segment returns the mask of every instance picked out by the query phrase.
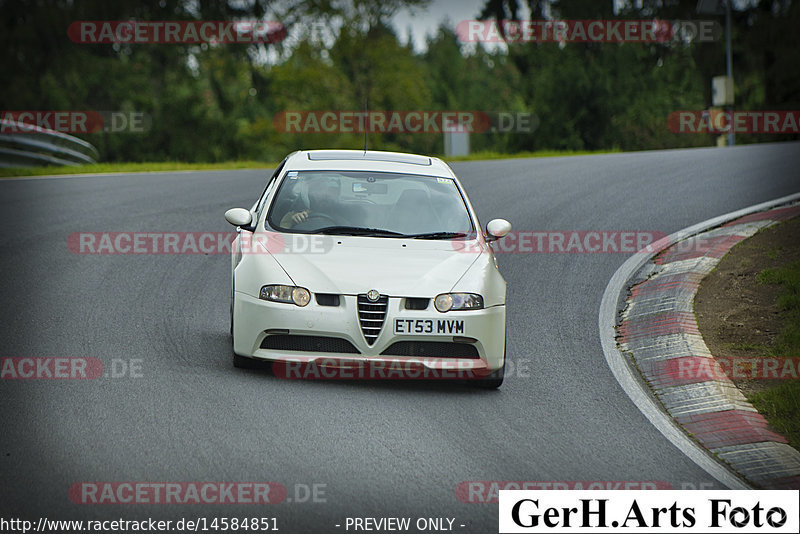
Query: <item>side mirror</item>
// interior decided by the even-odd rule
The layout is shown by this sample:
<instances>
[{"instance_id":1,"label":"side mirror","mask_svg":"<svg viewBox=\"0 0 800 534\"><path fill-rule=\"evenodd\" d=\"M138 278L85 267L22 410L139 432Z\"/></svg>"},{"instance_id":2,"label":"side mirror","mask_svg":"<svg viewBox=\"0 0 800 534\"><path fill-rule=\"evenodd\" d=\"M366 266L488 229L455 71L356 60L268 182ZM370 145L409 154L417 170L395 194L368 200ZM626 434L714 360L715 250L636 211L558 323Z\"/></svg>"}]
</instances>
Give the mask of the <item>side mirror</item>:
<instances>
[{"instance_id":1,"label":"side mirror","mask_svg":"<svg viewBox=\"0 0 800 534\"><path fill-rule=\"evenodd\" d=\"M487 224L486 229L488 235L487 237L487 241L492 241L500 239L508 234L512 229L511 223L504 219L493 219Z\"/></svg>"},{"instance_id":2,"label":"side mirror","mask_svg":"<svg viewBox=\"0 0 800 534\"><path fill-rule=\"evenodd\" d=\"M225 212L225 217L226 221L235 226L239 227L246 226L250 225L252 218L251 213L247 210L243 208L232 208Z\"/></svg>"}]
</instances>

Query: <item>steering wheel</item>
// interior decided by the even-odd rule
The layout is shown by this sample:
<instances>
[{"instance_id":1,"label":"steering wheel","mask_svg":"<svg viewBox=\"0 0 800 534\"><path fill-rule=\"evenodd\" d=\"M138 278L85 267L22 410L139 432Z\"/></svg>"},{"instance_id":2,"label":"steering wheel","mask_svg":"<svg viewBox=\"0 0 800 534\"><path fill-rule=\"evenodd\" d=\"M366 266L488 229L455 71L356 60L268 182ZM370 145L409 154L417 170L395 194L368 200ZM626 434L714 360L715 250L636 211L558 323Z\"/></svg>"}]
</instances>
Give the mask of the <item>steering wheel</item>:
<instances>
[{"instance_id":1,"label":"steering wheel","mask_svg":"<svg viewBox=\"0 0 800 534\"><path fill-rule=\"evenodd\" d=\"M309 230L318 228L320 224L313 225L309 225L310 222L316 219L327 221L334 225L338 225L337 221L332 217L328 215L321 213L314 213L306 219L300 223L295 226L295 228L305 230Z\"/></svg>"}]
</instances>

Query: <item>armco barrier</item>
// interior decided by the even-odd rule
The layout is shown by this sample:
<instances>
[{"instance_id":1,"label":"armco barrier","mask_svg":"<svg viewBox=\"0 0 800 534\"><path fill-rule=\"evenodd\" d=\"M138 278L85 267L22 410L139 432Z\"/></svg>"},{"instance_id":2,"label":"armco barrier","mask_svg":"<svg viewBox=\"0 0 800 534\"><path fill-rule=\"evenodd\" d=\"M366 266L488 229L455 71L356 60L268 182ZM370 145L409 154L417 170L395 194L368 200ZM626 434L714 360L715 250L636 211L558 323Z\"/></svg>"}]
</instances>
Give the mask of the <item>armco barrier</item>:
<instances>
[{"instance_id":1,"label":"armco barrier","mask_svg":"<svg viewBox=\"0 0 800 534\"><path fill-rule=\"evenodd\" d=\"M0 133L0 167L20 167L50 165L71 165L92 164L96 163L99 156L97 149L91 144L81 139L61 132L39 127L23 132L18 132L17 123L5 120L0 120L0 129L11 129L16 133Z\"/></svg>"}]
</instances>

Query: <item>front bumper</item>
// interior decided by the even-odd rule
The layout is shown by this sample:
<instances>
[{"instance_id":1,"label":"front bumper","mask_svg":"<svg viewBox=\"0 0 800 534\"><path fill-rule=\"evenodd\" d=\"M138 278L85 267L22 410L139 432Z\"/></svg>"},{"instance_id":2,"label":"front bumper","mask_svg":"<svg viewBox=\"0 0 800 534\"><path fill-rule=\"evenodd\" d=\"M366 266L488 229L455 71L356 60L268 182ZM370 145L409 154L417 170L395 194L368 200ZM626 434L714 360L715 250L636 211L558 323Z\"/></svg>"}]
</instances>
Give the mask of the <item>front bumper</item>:
<instances>
[{"instance_id":1,"label":"front bumper","mask_svg":"<svg viewBox=\"0 0 800 534\"><path fill-rule=\"evenodd\" d=\"M235 291L233 308L234 328L234 352L238 355L271 361L308 362L329 366L336 365L346 368L367 361L373 364L412 363L426 369L435 370L459 369L482 372L491 372L503 367L505 347L505 306L495 306L487 309L441 313L435 310L431 301L425 310L404 309L405 299L401 297L389 297L386 315L380 334L372 345L368 344L361 329L355 295L341 295L339 306L320 306L313 296L308 306L302 308L294 305L266 301ZM333 352L288 350L261 347L269 336L311 336L344 340L355 348L350 352ZM463 333L460 329L454 334L394 334L395 319L406 320L430 320L436 324L440 321L463 321ZM398 342L427 342L444 343L441 354L426 348L425 355L390 355ZM474 348L475 357L462 357L464 351L447 349L458 348L457 344L468 344Z\"/></svg>"}]
</instances>

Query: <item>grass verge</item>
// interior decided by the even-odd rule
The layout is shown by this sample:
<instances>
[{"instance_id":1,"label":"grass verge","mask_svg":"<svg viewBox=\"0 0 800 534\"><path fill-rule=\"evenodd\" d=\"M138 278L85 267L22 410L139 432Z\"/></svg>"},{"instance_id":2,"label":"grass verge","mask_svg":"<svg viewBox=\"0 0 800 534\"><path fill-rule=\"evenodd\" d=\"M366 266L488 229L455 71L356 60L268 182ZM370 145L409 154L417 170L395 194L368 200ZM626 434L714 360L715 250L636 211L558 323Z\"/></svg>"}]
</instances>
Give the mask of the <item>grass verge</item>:
<instances>
[{"instance_id":1,"label":"grass verge","mask_svg":"<svg viewBox=\"0 0 800 534\"><path fill-rule=\"evenodd\" d=\"M101 163L93 165L86 165L62 167L49 166L45 167L32 167L0 168L0 178L32 176L44 176L74 174L157 172L192 170L214 170L275 168L277 163L254 161L229 161L231 162L210 163L156 162L134 163ZM563 151L546 150L534 152L523 152L511 154L484 151L471 154L467 156L451 157L439 156L449 162L484 160L559 157L602 154L622 152L620 150L600 151Z\"/></svg>"},{"instance_id":2,"label":"grass verge","mask_svg":"<svg viewBox=\"0 0 800 534\"><path fill-rule=\"evenodd\" d=\"M230 161L232 162L209 163L157 162L131 163L100 163L92 165L68 166L60 166L9 168L0 168L0 178L31 176L42 176L76 174L119 173L154 172L161 172L195 170L219 170L275 168L278 164L258 161Z\"/></svg>"},{"instance_id":3,"label":"grass verge","mask_svg":"<svg viewBox=\"0 0 800 534\"><path fill-rule=\"evenodd\" d=\"M450 162L484 160L509 159L535 158L560 157L606 154L623 152L617 148L612 150L596 151L568 151L546 150L531 152L522 152L511 154L501 153L489 151L481 151L470 154L466 156L456 156L452 157L440 156L443 160Z\"/></svg>"},{"instance_id":4,"label":"grass verge","mask_svg":"<svg viewBox=\"0 0 800 534\"><path fill-rule=\"evenodd\" d=\"M762 270L756 278L760 284L780 285L781 291L775 304L784 324L774 344L769 349L769 356L789 358L800 356L800 260L776 269L770 268ZM772 426L787 438L794 447L800 449L800 380L787 380L781 384L751 395L749 399L756 409L766 417Z\"/></svg>"},{"instance_id":5,"label":"grass verge","mask_svg":"<svg viewBox=\"0 0 800 534\"><path fill-rule=\"evenodd\" d=\"M800 450L800 371L796 368L800 350L800 239L800 216L764 229L733 247L710 274L703 279L694 301L695 316L705 342L714 357L745 362L754 359L771 358L776 373L750 374L744 364L741 373L732 373L731 378L748 400L767 420L772 428L784 436L793 447Z\"/></svg>"}]
</instances>

